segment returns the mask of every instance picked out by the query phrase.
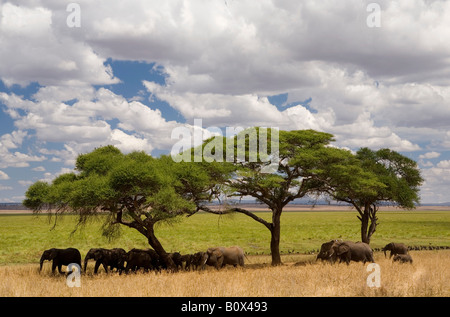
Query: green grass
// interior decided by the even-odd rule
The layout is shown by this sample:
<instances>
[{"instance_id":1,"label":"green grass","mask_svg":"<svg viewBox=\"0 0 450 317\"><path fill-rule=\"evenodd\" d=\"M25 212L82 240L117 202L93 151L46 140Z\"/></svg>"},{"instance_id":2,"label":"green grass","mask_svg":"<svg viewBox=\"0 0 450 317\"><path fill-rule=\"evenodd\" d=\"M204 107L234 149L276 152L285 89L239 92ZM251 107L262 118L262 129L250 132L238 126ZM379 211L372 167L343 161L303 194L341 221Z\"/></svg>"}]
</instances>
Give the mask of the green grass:
<instances>
[{"instance_id":1,"label":"green grass","mask_svg":"<svg viewBox=\"0 0 450 317\"><path fill-rule=\"evenodd\" d=\"M59 218L56 227L52 229L55 218L50 219L44 215L0 215L0 264L27 263L37 263L43 250L54 247L58 248L75 247L79 249L83 257L91 247L121 247L127 250L134 248L148 248L147 240L135 230L123 227L121 237L111 241L101 235L101 219L94 220L72 233L76 226L77 220L75 216L66 216ZM171 225L159 225L156 230L156 234L167 251L179 251L183 253L190 253L206 249L211 246L241 245L246 252L253 254L269 254L270 233L264 226L244 215L240 214L222 216L200 213L189 218L185 218ZM360 241L360 223L354 211L328 212L320 211L311 212L285 212L281 219L281 241L280 248L282 253L295 252L303 253L319 249L322 243L334 238ZM450 246L450 211L378 211L379 225L372 239L371 246L377 248L393 241L414 245ZM271 213L259 212L259 216L267 220L271 220Z\"/></svg>"}]
</instances>

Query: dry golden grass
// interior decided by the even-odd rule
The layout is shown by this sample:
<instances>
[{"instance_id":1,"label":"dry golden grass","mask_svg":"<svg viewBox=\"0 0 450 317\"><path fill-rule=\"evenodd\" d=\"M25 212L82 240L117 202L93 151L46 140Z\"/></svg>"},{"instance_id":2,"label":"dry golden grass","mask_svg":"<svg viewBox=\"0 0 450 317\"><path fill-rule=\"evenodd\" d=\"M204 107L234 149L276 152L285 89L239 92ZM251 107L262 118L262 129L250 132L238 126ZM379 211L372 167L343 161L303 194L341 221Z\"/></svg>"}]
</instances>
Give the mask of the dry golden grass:
<instances>
[{"instance_id":1,"label":"dry golden grass","mask_svg":"<svg viewBox=\"0 0 450 317\"><path fill-rule=\"evenodd\" d=\"M89 271L81 276L81 287L68 288L64 276L53 276L50 271L50 264L46 264L44 270L39 275L38 264L0 267L0 297L44 297L48 296L61 297L80 296L84 297L97 296L115 297L120 296L138 297L142 296L169 297L246 297L250 296L261 297L336 296L408 296L412 297L431 296L450 297L450 250L441 250L437 251L411 251L415 264L400 264L384 258L383 253L375 253L375 259L381 269L381 288L369 288L366 283L367 278L370 273L366 271L367 264L356 263L331 265L313 262L314 256L305 255L283 256L284 266L272 267L268 264L271 259L267 256L252 256L245 268L228 267L219 271L212 268L199 272L157 273L142 273L123 275L101 273L95 276Z\"/></svg>"}]
</instances>

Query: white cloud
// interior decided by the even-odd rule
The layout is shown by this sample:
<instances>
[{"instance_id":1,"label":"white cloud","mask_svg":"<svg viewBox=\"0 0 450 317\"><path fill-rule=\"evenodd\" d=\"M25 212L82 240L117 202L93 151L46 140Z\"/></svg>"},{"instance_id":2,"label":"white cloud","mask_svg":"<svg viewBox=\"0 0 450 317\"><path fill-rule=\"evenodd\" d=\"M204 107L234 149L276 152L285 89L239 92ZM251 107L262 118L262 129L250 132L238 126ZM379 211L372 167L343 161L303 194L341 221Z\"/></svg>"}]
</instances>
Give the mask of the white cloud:
<instances>
[{"instance_id":1,"label":"white cloud","mask_svg":"<svg viewBox=\"0 0 450 317\"><path fill-rule=\"evenodd\" d=\"M173 121L167 121L163 118L160 110L151 108L137 101L129 101L107 89L101 88L96 91L89 91L90 99L83 98L70 105L60 101L65 96L66 88L58 86L49 86L40 89L35 95L40 97L33 101L28 100L13 94L0 93L0 99L6 106L8 110L23 110L24 114L15 116L15 124L21 131L5 135L0 140L0 155L2 148L6 159L8 155L12 162L12 154L8 150L14 148L16 143L21 143L23 138L28 135L26 131L32 131L31 136L35 136L39 142L60 142L64 144L64 150L48 150L44 148L40 150L41 154L52 156L51 161L62 161L67 165L73 164L77 155L91 151L95 147L112 144L125 152L129 152L133 150L143 150L149 152L156 148L168 148L173 142L170 138L171 130L180 124ZM112 127L108 121L118 119L117 128ZM29 157L28 161L38 160L38 157Z\"/></svg>"},{"instance_id":2,"label":"white cloud","mask_svg":"<svg viewBox=\"0 0 450 317\"><path fill-rule=\"evenodd\" d=\"M248 126L255 125L278 126L283 129L299 129L310 128L335 134L338 145L354 149L361 146L388 147L398 151L429 151L419 158L429 177L439 168L445 170L447 157L437 164L422 161L441 157L450 147L450 134L448 130L450 89L450 42L446 39L450 31L450 1L380 0L382 28L369 28L366 24L368 2L353 0L339 2L306 0L299 2L260 0L256 3L250 0L230 1L178 1L132 0L125 2L106 0L92 1L80 0L82 28L68 28L66 7L57 1L23 0L15 2L9 1L1 5L0 34L0 77L6 85L36 82L43 86L29 100L13 94L0 93L3 110L14 120L15 130L0 137L0 168L26 166L33 161L47 160L72 165L77 154L89 151L96 146L113 143L126 152L135 149L168 149L173 143L169 133L181 123L165 119L160 110L148 107L138 98L127 99L106 88L96 88L92 85L112 85L120 81L106 63L107 59L155 62L167 75L165 86L144 81L146 89L179 112L189 124L196 118L202 118L205 126ZM287 104L295 103L289 109L280 109L270 104L266 96L288 93ZM21 153L21 145L36 138L43 146L39 155ZM62 142L61 150L45 150L45 142ZM308 109L294 102L311 98ZM64 102L74 99L78 100L70 106Z\"/></svg>"},{"instance_id":3,"label":"white cloud","mask_svg":"<svg viewBox=\"0 0 450 317\"><path fill-rule=\"evenodd\" d=\"M5 134L0 137L0 147L3 147L7 149L14 149L21 145L23 141L23 139L27 136L27 132L25 131L13 131L13 132L9 134Z\"/></svg>"},{"instance_id":4,"label":"white cloud","mask_svg":"<svg viewBox=\"0 0 450 317\"><path fill-rule=\"evenodd\" d=\"M433 152L428 152L419 156L419 159L429 159L438 158L441 154L437 152L431 151Z\"/></svg>"},{"instance_id":5,"label":"white cloud","mask_svg":"<svg viewBox=\"0 0 450 317\"><path fill-rule=\"evenodd\" d=\"M448 191L450 187L450 159L441 161L434 167L422 169L422 176L424 177L425 181L421 189L421 196L423 202L435 202L442 203L450 201Z\"/></svg>"},{"instance_id":6,"label":"white cloud","mask_svg":"<svg viewBox=\"0 0 450 317\"><path fill-rule=\"evenodd\" d=\"M437 168L445 169L449 169L450 171L450 160L442 160L444 161L440 161L437 165Z\"/></svg>"},{"instance_id":7,"label":"white cloud","mask_svg":"<svg viewBox=\"0 0 450 317\"><path fill-rule=\"evenodd\" d=\"M42 172L46 170L45 167L41 166L39 166L37 167L30 169L34 171Z\"/></svg>"},{"instance_id":8,"label":"white cloud","mask_svg":"<svg viewBox=\"0 0 450 317\"><path fill-rule=\"evenodd\" d=\"M61 36L55 26L62 26L56 22L51 8L47 8L43 2L40 6L35 3L25 4L20 6L7 2L1 6L2 14L0 39L2 46L0 53L0 59L9 62L0 64L0 71L2 79L7 85L17 84L24 85L34 81L38 82L42 85L77 85L84 82L92 84L110 84L118 81L111 76L109 69L103 65L104 60L94 52L92 48L85 45L72 36ZM65 10L65 6L58 4L59 8ZM65 25L64 29L70 29Z\"/></svg>"},{"instance_id":9,"label":"white cloud","mask_svg":"<svg viewBox=\"0 0 450 317\"><path fill-rule=\"evenodd\" d=\"M34 182L30 180L19 180L18 183L22 186L29 186L33 184Z\"/></svg>"},{"instance_id":10,"label":"white cloud","mask_svg":"<svg viewBox=\"0 0 450 317\"><path fill-rule=\"evenodd\" d=\"M36 162L45 160L46 157L27 154L17 151L12 152L11 150L16 149L22 142L27 133L22 131L15 131L10 134L6 134L0 137L0 168L15 167L28 167L30 162ZM0 176L6 177L7 175L2 172L3 174L0 173Z\"/></svg>"},{"instance_id":11,"label":"white cloud","mask_svg":"<svg viewBox=\"0 0 450 317\"><path fill-rule=\"evenodd\" d=\"M0 172L0 180L8 180L10 178L5 172L1 171Z\"/></svg>"}]
</instances>

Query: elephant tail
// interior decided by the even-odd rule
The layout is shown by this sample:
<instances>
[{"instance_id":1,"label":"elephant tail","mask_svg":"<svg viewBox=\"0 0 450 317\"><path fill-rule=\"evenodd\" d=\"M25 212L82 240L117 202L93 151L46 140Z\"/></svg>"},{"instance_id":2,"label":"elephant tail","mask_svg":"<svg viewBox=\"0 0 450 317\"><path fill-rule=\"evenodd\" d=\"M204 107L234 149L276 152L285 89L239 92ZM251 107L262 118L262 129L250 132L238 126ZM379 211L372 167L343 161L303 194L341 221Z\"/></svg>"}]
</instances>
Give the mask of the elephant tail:
<instances>
[{"instance_id":1,"label":"elephant tail","mask_svg":"<svg viewBox=\"0 0 450 317\"><path fill-rule=\"evenodd\" d=\"M251 262L245 253L246 252L243 253L248 262Z\"/></svg>"}]
</instances>

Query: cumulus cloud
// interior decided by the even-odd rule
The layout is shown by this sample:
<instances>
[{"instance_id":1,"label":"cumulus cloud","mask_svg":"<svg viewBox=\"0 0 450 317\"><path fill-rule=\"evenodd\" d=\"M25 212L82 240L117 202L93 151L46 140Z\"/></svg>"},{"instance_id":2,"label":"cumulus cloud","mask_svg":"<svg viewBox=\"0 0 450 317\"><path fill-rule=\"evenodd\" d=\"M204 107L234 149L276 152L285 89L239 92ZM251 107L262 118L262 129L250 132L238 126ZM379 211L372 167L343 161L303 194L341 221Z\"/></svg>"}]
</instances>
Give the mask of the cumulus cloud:
<instances>
[{"instance_id":1,"label":"cumulus cloud","mask_svg":"<svg viewBox=\"0 0 450 317\"><path fill-rule=\"evenodd\" d=\"M421 189L421 193L422 201L427 202L435 202L442 203L449 202L448 188L450 188L450 160L444 160L439 162L436 166L428 168L422 170L422 176L424 177L425 181Z\"/></svg>"},{"instance_id":2,"label":"cumulus cloud","mask_svg":"<svg viewBox=\"0 0 450 317\"><path fill-rule=\"evenodd\" d=\"M419 154L419 159L429 159L438 158L441 154L437 152L433 151L432 152L428 152L424 154L420 155Z\"/></svg>"},{"instance_id":3,"label":"cumulus cloud","mask_svg":"<svg viewBox=\"0 0 450 317\"><path fill-rule=\"evenodd\" d=\"M250 0L177 1L133 0L123 2L107 0L92 1L80 0L82 27L68 28L66 6L58 1L22 0L5 1L1 6L0 60L0 78L9 87L36 82L41 86L31 98L9 93L0 93L3 110L14 121L15 131L4 134L0 140L1 169L7 166L28 166L30 162L44 160L73 164L75 156L100 145L113 144L125 152L137 149L151 151L170 148L173 143L169 136L175 127L185 125L190 128L194 118L202 119L205 126L277 126L282 129L314 129L335 134L338 145L353 149L363 146L376 148L387 147L404 152L423 151L420 161L431 179L438 169L445 169L450 142L449 121L450 45L447 36L450 32L450 1L378 0L381 10L381 28L369 28L366 23L368 1L322 1L307 0L299 2L261 0L256 3ZM126 99L110 88L121 81L108 64L109 59L155 63L164 73L166 81L158 84L142 78L145 89L154 97L165 102L182 116L186 123L181 123L164 117L160 109L149 107L141 95ZM20 149L25 140L37 139L44 145L37 155ZM271 104L269 96L287 93L286 108ZM63 143L58 150L45 148L45 142ZM306 108L298 100L311 100ZM433 163L438 156L442 163Z\"/></svg>"},{"instance_id":4,"label":"cumulus cloud","mask_svg":"<svg viewBox=\"0 0 450 317\"><path fill-rule=\"evenodd\" d=\"M5 134L0 137L0 168L15 167L28 167L30 162L36 162L45 160L45 157L41 156L26 154L15 150L22 142L27 133L23 131L14 131L10 134ZM9 179L7 174L0 171L0 179Z\"/></svg>"},{"instance_id":5,"label":"cumulus cloud","mask_svg":"<svg viewBox=\"0 0 450 317\"><path fill-rule=\"evenodd\" d=\"M103 64L104 60L95 53L93 49L70 36L59 36L58 30L53 23L52 9L45 7L44 3L31 2L30 4L18 5L6 1L1 8L2 18L0 22L0 39L2 46L0 53L0 59L9 63L1 63L0 70L2 80L8 85L19 84L24 86L32 82L38 82L42 85L77 85L87 82L93 84L111 84L119 81L112 76L110 69ZM59 4L59 9L66 9Z\"/></svg>"}]
</instances>

